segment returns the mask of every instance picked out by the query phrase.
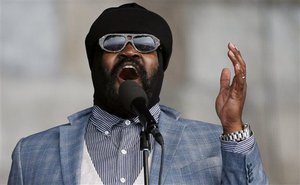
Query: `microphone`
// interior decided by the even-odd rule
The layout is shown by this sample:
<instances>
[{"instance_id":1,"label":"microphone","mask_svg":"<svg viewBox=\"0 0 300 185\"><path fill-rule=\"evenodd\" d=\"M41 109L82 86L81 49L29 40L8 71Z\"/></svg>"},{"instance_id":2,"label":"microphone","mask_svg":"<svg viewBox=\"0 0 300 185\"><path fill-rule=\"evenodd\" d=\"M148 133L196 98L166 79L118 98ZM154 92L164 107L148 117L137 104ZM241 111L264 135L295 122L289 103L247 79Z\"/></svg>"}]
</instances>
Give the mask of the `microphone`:
<instances>
[{"instance_id":1,"label":"microphone","mask_svg":"<svg viewBox=\"0 0 300 185\"><path fill-rule=\"evenodd\" d=\"M155 120L149 111L147 107L148 103L148 99L146 94L144 90L135 82L131 80L126 80L120 85L119 90L119 97L125 109L134 113L139 116L140 121L145 124L146 122L147 129L146 127L146 132L151 133L157 142L162 146L164 142L161 133L160 133Z\"/></svg>"}]
</instances>

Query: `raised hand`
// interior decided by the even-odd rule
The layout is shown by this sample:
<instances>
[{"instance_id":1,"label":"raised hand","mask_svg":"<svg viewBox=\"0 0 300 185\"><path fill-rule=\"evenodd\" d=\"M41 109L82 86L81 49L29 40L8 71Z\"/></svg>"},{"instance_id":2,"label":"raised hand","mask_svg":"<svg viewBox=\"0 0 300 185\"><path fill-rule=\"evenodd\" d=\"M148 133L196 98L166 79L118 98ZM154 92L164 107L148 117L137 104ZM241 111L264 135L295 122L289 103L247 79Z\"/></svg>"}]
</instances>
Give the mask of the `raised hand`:
<instances>
[{"instance_id":1,"label":"raised hand","mask_svg":"<svg viewBox=\"0 0 300 185\"><path fill-rule=\"evenodd\" d=\"M242 114L246 96L247 83L246 82L246 65L242 57L240 52L234 44L230 43L229 42L228 47L229 50L227 54L231 61L234 67L234 72L235 74L231 83L231 76L229 68L223 68L220 79L220 91L216 99L215 105L217 114L222 124L224 133L225 134L231 133L243 129Z\"/></svg>"}]
</instances>

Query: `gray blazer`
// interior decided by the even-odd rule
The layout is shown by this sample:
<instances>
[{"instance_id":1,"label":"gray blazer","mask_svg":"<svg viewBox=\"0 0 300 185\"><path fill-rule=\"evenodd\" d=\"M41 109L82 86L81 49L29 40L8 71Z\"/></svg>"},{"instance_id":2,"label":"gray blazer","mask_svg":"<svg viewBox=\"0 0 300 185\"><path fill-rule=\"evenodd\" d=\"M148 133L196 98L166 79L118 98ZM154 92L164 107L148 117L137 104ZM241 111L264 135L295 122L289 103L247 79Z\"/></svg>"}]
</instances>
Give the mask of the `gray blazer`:
<instances>
[{"instance_id":1,"label":"gray blazer","mask_svg":"<svg viewBox=\"0 0 300 185\"><path fill-rule=\"evenodd\" d=\"M263 170L261 159L258 148L256 144L250 152L246 154L240 154L222 151L219 138L222 131L221 126L207 123L180 118L179 113L172 109L161 105L161 113L159 121L159 128L164 138L165 144L165 149L164 168L162 178L162 184L176 184L185 185L201 184L205 185L224 184L236 185L249 184L253 184L257 185L268 184L267 178ZM53 128L22 139L18 143L14 150L12 157L12 164L8 184L11 185L39 185L58 184L74 185L79 184L80 180L81 163L84 140L85 129L91 114L91 108L72 114L69 118L70 123ZM160 160L160 146L155 144L150 173L150 184L157 184L158 180Z\"/></svg>"}]
</instances>

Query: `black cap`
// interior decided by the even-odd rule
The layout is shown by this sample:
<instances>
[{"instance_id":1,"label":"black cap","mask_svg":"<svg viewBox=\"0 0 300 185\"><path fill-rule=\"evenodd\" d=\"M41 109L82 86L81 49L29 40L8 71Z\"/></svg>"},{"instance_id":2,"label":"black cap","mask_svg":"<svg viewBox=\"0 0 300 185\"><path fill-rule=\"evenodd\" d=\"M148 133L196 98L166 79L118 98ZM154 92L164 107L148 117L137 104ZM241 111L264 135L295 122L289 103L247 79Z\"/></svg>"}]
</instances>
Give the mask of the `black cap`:
<instances>
[{"instance_id":1,"label":"black cap","mask_svg":"<svg viewBox=\"0 0 300 185\"><path fill-rule=\"evenodd\" d=\"M103 36L109 33L144 33L151 34L155 36L160 39L161 47L161 51L163 59L163 69L166 71L172 51L172 34L169 26L165 20L159 15L146 9L143 7L135 3L131 3L129 4L125 4L118 7L109 8L103 11L102 13L95 21L92 25L88 34L87 34L85 42L87 55L89 63L90 68L92 67L92 63L94 58L94 53L98 44L98 40Z\"/></svg>"}]
</instances>

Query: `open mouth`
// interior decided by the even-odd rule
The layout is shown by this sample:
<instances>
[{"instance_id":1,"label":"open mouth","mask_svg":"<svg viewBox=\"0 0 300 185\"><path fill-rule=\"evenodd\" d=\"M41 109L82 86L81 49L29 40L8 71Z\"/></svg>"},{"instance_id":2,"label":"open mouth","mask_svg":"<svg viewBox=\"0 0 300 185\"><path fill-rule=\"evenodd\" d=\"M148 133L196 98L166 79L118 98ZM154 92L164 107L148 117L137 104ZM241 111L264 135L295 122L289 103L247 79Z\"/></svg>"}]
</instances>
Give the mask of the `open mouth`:
<instances>
[{"instance_id":1,"label":"open mouth","mask_svg":"<svg viewBox=\"0 0 300 185\"><path fill-rule=\"evenodd\" d=\"M134 66L130 65L127 65L123 67L120 71L118 77L122 79L123 80L135 80L139 78L139 75L136 68Z\"/></svg>"}]
</instances>

